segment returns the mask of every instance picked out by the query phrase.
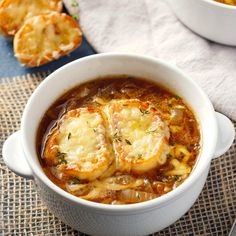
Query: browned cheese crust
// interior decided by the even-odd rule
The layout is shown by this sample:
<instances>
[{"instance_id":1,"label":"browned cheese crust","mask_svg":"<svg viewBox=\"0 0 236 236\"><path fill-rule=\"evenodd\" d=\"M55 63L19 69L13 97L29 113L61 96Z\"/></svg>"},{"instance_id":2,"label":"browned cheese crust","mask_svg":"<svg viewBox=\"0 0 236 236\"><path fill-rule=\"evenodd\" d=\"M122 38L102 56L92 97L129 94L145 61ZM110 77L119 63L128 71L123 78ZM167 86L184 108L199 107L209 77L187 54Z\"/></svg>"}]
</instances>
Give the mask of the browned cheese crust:
<instances>
[{"instance_id":1,"label":"browned cheese crust","mask_svg":"<svg viewBox=\"0 0 236 236\"><path fill-rule=\"evenodd\" d=\"M51 1L45 0L1 0L0 3L0 32L5 35L8 36L14 36L19 29L26 20L34 16L49 13L53 11L60 12L62 11L62 1L60 0L49 0Z\"/></svg>"},{"instance_id":2,"label":"browned cheese crust","mask_svg":"<svg viewBox=\"0 0 236 236\"><path fill-rule=\"evenodd\" d=\"M26 21L22 26L15 36L14 41L14 49L15 55L19 61L29 67L36 67L42 65L59 58L71 52L81 45L82 41L82 34L78 24L73 18L63 13L51 12L53 13L33 17Z\"/></svg>"}]
</instances>

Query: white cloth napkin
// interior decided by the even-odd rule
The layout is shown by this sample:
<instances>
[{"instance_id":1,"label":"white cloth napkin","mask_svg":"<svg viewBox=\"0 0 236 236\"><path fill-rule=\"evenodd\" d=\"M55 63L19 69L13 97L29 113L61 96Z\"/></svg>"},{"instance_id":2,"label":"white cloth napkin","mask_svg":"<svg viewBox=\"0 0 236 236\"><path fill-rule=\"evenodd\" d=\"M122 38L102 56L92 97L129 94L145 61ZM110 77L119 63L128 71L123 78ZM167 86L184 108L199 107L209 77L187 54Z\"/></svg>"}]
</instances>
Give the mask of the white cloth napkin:
<instances>
[{"instance_id":1,"label":"white cloth napkin","mask_svg":"<svg viewBox=\"0 0 236 236\"><path fill-rule=\"evenodd\" d=\"M78 0L79 4L77 9L73 3L77 0L64 0L65 5L71 14L79 14L80 24L85 36L89 42L97 52L129 52L142 54L157 57L176 65L184 71L200 85L210 98L214 105L215 109L236 120L236 48L224 46L208 41L202 38L191 31L180 23L164 0Z\"/></svg>"}]
</instances>

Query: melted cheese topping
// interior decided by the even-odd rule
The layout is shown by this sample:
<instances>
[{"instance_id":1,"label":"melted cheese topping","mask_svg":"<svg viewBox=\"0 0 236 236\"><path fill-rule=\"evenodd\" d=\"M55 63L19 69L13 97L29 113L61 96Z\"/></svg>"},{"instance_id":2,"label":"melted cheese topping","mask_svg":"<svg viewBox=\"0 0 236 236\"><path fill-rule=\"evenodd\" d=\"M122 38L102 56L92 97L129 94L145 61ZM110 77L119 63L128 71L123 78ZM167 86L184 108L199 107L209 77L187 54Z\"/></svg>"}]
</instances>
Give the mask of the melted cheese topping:
<instances>
[{"instance_id":1,"label":"melted cheese topping","mask_svg":"<svg viewBox=\"0 0 236 236\"><path fill-rule=\"evenodd\" d=\"M76 48L81 44L82 40L82 34L80 30L76 21L66 14L53 12L49 14L34 17L25 22L25 23L17 33L14 39L14 44L15 56L24 64L30 66L37 66L41 65L58 58L70 52Z\"/></svg>"},{"instance_id":2,"label":"melted cheese topping","mask_svg":"<svg viewBox=\"0 0 236 236\"><path fill-rule=\"evenodd\" d=\"M44 14L50 13L52 11L56 11L61 12L62 8L62 1L60 0L38 0L34 1L30 0L2 0L0 4L0 27L5 34L10 35L14 35L24 22L28 19L34 16Z\"/></svg>"},{"instance_id":3,"label":"melted cheese topping","mask_svg":"<svg viewBox=\"0 0 236 236\"><path fill-rule=\"evenodd\" d=\"M110 102L106 105L101 106L103 111L98 108L82 108L73 110L64 115L57 127L46 143L45 152L44 156L47 162L57 166L57 171L69 176L76 177L87 180L93 180L100 177L105 178L110 176L117 170L128 173L142 174L151 169L153 169L166 163L167 158L167 154L174 157L170 162L173 168L165 173L166 176L183 175L189 174L191 170L187 163L191 155L185 146L178 144L171 146L168 145L169 133L169 129L159 116L155 108L148 102L142 102L136 99L128 100L115 100ZM111 142L113 147L112 152Z\"/></svg>"},{"instance_id":4,"label":"melted cheese topping","mask_svg":"<svg viewBox=\"0 0 236 236\"><path fill-rule=\"evenodd\" d=\"M172 146L170 153L171 156L175 157L170 160L171 165L172 163L173 168L165 173L165 175L170 176L182 176L190 173L191 172L191 168L187 163L191 155L191 154L187 149L185 146L178 144L174 144L176 145ZM177 159L175 158L178 158L182 161L180 161Z\"/></svg>"},{"instance_id":5,"label":"melted cheese topping","mask_svg":"<svg viewBox=\"0 0 236 236\"><path fill-rule=\"evenodd\" d=\"M60 132L58 136L59 147L59 151L67 154L65 159L69 162L71 166L79 161L86 161L84 167L89 169L92 165L92 161L97 158L100 158L103 150L100 146L101 142L104 142L104 137L105 129L102 123L102 119L100 115L96 113L91 113L82 112L79 117L70 117L64 121L60 127Z\"/></svg>"},{"instance_id":6,"label":"melted cheese topping","mask_svg":"<svg viewBox=\"0 0 236 236\"><path fill-rule=\"evenodd\" d=\"M48 142L46 146L47 149L57 149L57 153L53 152L54 158L59 158L59 170L68 175L77 177L81 179L87 179L91 180L100 176L110 165L113 159L112 153L110 152L111 148L106 135L106 126L101 113L94 111L90 111L84 107L67 113L60 122L59 127L54 133L56 133L56 137L53 142ZM60 161L62 153L64 159ZM48 156L46 153L46 160Z\"/></svg>"},{"instance_id":7,"label":"melted cheese topping","mask_svg":"<svg viewBox=\"0 0 236 236\"><path fill-rule=\"evenodd\" d=\"M119 101L115 101L105 109L109 117L109 121L111 122L111 131L113 139L113 146L117 156L118 168L123 171L130 172L141 173L154 168L166 162L166 156L168 149L169 130L165 124L156 113L156 112L151 109L149 104L141 102L137 100L123 100Z\"/></svg>"}]
</instances>

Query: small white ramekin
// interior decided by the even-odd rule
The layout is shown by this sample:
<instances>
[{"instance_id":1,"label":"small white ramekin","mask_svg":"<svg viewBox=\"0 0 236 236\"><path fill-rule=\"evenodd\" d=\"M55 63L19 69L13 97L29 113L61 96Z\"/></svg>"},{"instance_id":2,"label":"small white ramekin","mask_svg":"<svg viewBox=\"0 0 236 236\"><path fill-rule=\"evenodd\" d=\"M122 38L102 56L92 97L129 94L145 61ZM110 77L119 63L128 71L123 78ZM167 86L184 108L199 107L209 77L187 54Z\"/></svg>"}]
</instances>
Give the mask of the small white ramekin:
<instances>
[{"instance_id":1,"label":"small white ramekin","mask_svg":"<svg viewBox=\"0 0 236 236\"><path fill-rule=\"evenodd\" d=\"M232 6L216 2L217 1L211 0L167 0L172 9L180 20L185 25L198 34L212 41L227 45L236 46L236 28L235 24L236 16L236 6Z\"/></svg>"},{"instance_id":2,"label":"small white ramekin","mask_svg":"<svg viewBox=\"0 0 236 236\"><path fill-rule=\"evenodd\" d=\"M54 214L67 224L80 231L93 235L123 235L144 235L159 231L173 223L189 210L199 195L206 180L212 158L219 156L225 152L231 145L234 137L234 131L232 123L223 115L215 112L211 103L205 94L194 81L189 78L177 68L154 58L130 54L99 54L74 61L64 66L51 74L39 85L30 98L24 111L20 130L9 137L3 145L3 158L8 167L17 174L29 178L33 178L43 201ZM39 162L35 146L37 129L44 113L52 103L66 91L80 84L99 77L110 75L119 75L124 74L141 77L155 82L171 90L183 98L193 110L199 122L201 131L202 149L195 168L185 182L174 190L161 197L142 203L127 205L109 205L92 202L81 199L66 192L50 181L44 173Z\"/></svg>"}]
</instances>

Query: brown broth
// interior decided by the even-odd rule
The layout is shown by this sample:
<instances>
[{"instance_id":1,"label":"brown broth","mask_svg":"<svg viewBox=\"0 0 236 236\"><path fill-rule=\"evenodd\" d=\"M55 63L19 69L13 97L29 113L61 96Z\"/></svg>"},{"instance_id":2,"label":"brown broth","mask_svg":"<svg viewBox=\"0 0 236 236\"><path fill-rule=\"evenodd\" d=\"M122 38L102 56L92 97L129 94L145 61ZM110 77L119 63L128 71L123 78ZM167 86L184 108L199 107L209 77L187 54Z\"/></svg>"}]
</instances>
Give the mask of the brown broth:
<instances>
[{"instance_id":1,"label":"brown broth","mask_svg":"<svg viewBox=\"0 0 236 236\"><path fill-rule=\"evenodd\" d=\"M47 111L41 121L38 130L36 144L38 155L43 169L50 180L63 189L67 191L66 185L70 179L65 178L59 179L52 173L51 168L45 161L43 156L44 146L47 139L50 135L50 132L62 115L70 110L91 105L98 107L102 105L98 102L94 102L94 98L100 97L105 103L113 99L131 99L135 98L144 101L151 101L159 112L161 118L169 123L169 126L180 128L177 132L170 132L169 144L173 146L183 145L191 155L186 164L192 169L195 165L200 148L200 133L198 124L196 118L191 110L180 97L153 83L146 80L123 75L125 76L114 76L98 79L81 85L72 89L64 94L53 103ZM176 156L173 153L168 156L166 163L159 168L153 169L141 175L128 174L133 177L144 179L149 186L140 186L135 191L146 192L157 197L162 195L172 190L180 184L187 178L189 174L168 176L165 175L166 171L173 169L173 165L169 162L174 158L181 162L181 156ZM119 197L120 191L111 191L105 196L91 200L97 202L111 204L123 204L139 202L140 201L119 201ZM176 107L180 106L183 112L180 120L170 120L170 115ZM124 174L117 171L113 176L118 176ZM85 181L78 181L81 183L88 183Z\"/></svg>"}]
</instances>

